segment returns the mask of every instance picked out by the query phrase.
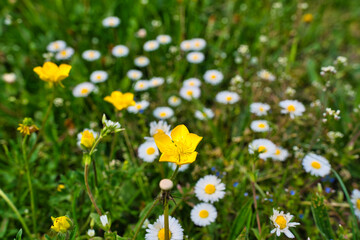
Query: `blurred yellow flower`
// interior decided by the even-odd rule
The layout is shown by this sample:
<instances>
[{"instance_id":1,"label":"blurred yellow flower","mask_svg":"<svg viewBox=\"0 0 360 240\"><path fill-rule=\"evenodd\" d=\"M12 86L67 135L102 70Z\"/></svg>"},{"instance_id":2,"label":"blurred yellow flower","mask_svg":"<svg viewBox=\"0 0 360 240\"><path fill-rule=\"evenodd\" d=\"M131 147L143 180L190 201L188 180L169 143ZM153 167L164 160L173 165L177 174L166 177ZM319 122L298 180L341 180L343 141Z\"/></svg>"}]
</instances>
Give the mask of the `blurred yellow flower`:
<instances>
[{"instance_id":1,"label":"blurred yellow flower","mask_svg":"<svg viewBox=\"0 0 360 240\"><path fill-rule=\"evenodd\" d=\"M303 16L302 18L303 22L308 23L312 22L314 17L313 16L312 14L308 13L304 15Z\"/></svg>"},{"instance_id":2,"label":"blurred yellow flower","mask_svg":"<svg viewBox=\"0 0 360 240\"><path fill-rule=\"evenodd\" d=\"M87 148L91 148L93 145L95 141L95 136L94 138L93 132L92 134L89 130L85 130L82 134L81 140L80 144Z\"/></svg>"},{"instance_id":3,"label":"blurred yellow flower","mask_svg":"<svg viewBox=\"0 0 360 240\"><path fill-rule=\"evenodd\" d=\"M38 74L39 78L44 81L51 83L60 83L61 85L61 81L69 76L69 73L72 67L70 65L66 64L62 64L59 66L52 62L45 62L42 67L40 66L34 68L33 71Z\"/></svg>"},{"instance_id":4,"label":"blurred yellow flower","mask_svg":"<svg viewBox=\"0 0 360 240\"><path fill-rule=\"evenodd\" d=\"M203 138L193 133L190 133L185 125L179 125L171 131L171 138L166 134L162 131L161 131L154 135L154 139L157 146L162 154L159 161L162 162L172 162L178 165L188 164L194 162L198 153L195 150L197 146L202 139Z\"/></svg>"},{"instance_id":5,"label":"blurred yellow flower","mask_svg":"<svg viewBox=\"0 0 360 240\"><path fill-rule=\"evenodd\" d=\"M39 128L34 124L32 119L30 118L24 118L23 122L18 125L20 126L16 129L25 136L26 135L30 135L30 134L39 130Z\"/></svg>"},{"instance_id":6,"label":"blurred yellow flower","mask_svg":"<svg viewBox=\"0 0 360 240\"><path fill-rule=\"evenodd\" d=\"M57 191L60 192L64 189L65 189L65 185L63 184L59 184L57 187Z\"/></svg>"},{"instance_id":7,"label":"blurred yellow flower","mask_svg":"<svg viewBox=\"0 0 360 240\"><path fill-rule=\"evenodd\" d=\"M51 229L57 232L60 232L65 233L71 226L71 220L66 216L62 216L60 217L56 217L58 218L51 217L51 218L53 222L53 226L52 224Z\"/></svg>"},{"instance_id":8,"label":"blurred yellow flower","mask_svg":"<svg viewBox=\"0 0 360 240\"><path fill-rule=\"evenodd\" d=\"M124 94L119 91L113 91L111 94L111 96L106 96L104 99L104 100L113 104L116 109L120 111L121 110L130 106L132 106L136 104L134 100L134 95L131 93L124 93Z\"/></svg>"}]
</instances>

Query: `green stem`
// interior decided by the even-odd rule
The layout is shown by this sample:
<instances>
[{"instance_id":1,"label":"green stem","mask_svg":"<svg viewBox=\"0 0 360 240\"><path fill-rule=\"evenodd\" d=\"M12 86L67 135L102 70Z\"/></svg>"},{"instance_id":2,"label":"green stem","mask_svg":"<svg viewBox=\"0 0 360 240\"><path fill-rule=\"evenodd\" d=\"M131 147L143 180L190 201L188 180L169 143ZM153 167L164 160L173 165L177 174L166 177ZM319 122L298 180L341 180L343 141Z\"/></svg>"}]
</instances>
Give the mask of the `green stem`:
<instances>
[{"instance_id":1,"label":"green stem","mask_svg":"<svg viewBox=\"0 0 360 240\"><path fill-rule=\"evenodd\" d=\"M84 174L84 178L87 191L89 197L92 203L95 208L95 209L99 215L100 216L102 216L102 212L101 211L98 207L93 196L88 183L88 165L89 167L88 163L85 163Z\"/></svg>"},{"instance_id":2,"label":"green stem","mask_svg":"<svg viewBox=\"0 0 360 240\"><path fill-rule=\"evenodd\" d=\"M165 231L165 240L170 240L169 231L169 206L167 196L166 196L164 200L165 201L164 206L164 224L165 226L164 225Z\"/></svg>"},{"instance_id":3,"label":"green stem","mask_svg":"<svg viewBox=\"0 0 360 240\"><path fill-rule=\"evenodd\" d=\"M172 182L174 180L179 170L180 166L178 164L170 179Z\"/></svg>"},{"instance_id":4,"label":"green stem","mask_svg":"<svg viewBox=\"0 0 360 240\"><path fill-rule=\"evenodd\" d=\"M28 137L28 135L27 135L23 138L22 147L23 159L24 159L26 175L30 194L30 198L32 215L33 231L35 234L37 233L36 216L35 204L33 191L31 179L29 164L28 158L26 152L26 144Z\"/></svg>"},{"instance_id":5,"label":"green stem","mask_svg":"<svg viewBox=\"0 0 360 240\"><path fill-rule=\"evenodd\" d=\"M29 229L24 220L20 214L18 210L14 204L12 202L2 190L0 187L0 195L5 201L13 211L19 220L23 227L25 231L31 238L32 240L32 236Z\"/></svg>"}]
</instances>

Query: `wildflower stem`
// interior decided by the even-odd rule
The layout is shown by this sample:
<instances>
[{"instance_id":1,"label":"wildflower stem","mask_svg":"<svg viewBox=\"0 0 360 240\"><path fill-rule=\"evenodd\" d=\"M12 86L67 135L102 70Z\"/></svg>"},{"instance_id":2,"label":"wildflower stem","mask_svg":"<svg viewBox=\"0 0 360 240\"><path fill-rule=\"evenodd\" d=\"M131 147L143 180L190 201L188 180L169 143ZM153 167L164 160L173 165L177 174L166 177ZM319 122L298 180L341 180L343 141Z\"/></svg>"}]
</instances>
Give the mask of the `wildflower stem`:
<instances>
[{"instance_id":1,"label":"wildflower stem","mask_svg":"<svg viewBox=\"0 0 360 240\"><path fill-rule=\"evenodd\" d=\"M86 162L85 164L84 173L85 183L88 195L91 201L95 208L95 209L99 215L100 216L102 216L102 212L101 211L98 207L93 196L88 183L88 166L89 166Z\"/></svg>"},{"instance_id":2,"label":"wildflower stem","mask_svg":"<svg viewBox=\"0 0 360 240\"><path fill-rule=\"evenodd\" d=\"M2 190L0 187L0 195L5 201L13 211L19 220L23 227L25 231L31 238L32 239L30 231L24 220L20 214L18 210L14 204L12 202Z\"/></svg>"},{"instance_id":3,"label":"wildflower stem","mask_svg":"<svg viewBox=\"0 0 360 240\"><path fill-rule=\"evenodd\" d=\"M30 194L30 200L32 215L33 231L35 234L37 233L36 216L35 204L33 191L31 179L28 157L26 153L26 144L28 137L28 135L25 135L22 142L22 150L25 166L26 175Z\"/></svg>"},{"instance_id":4,"label":"wildflower stem","mask_svg":"<svg viewBox=\"0 0 360 240\"><path fill-rule=\"evenodd\" d=\"M180 166L178 164L170 179L171 180L173 181L175 178L179 170Z\"/></svg>"},{"instance_id":5,"label":"wildflower stem","mask_svg":"<svg viewBox=\"0 0 360 240\"><path fill-rule=\"evenodd\" d=\"M255 206L256 215L257 223L260 236L261 234L261 225L259 216L258 212L257 205L256 193L255 186L254 182L251 182L252 190L253 194L254 208Z\"/></svg>"},{"instance_id":6,"label":"wildflower stem","mask_svg":"<svg viewBox=\"0 0 360 240\"><path fill-rule=\"evenodd\" d=\"M166 196L164 199L164 220L165 236L165 240L170 240L169 233L169 208L168 199L167 195L168 193L167 191Z\"/></svg>"}]
</instances>

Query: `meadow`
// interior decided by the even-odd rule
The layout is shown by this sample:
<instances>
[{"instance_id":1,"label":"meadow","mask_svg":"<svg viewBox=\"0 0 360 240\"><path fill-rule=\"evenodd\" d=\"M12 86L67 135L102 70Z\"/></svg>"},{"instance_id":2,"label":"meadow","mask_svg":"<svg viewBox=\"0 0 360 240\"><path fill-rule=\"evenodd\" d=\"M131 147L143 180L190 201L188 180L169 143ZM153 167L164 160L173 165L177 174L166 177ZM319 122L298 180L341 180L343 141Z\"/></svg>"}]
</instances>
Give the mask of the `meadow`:
<instances>
[{"instance_id":1,"label":"meadow","mask_svg":"<svg viewBox=\"0 0 360 240\"><path fill-rule=\"evenodd\" d=\"M0 239L73 240L77 239L138 240L198 240L293 239L360 240L360 199L360 24L360 1L350 0L305 1L203 0L123 0L119 1L69 0L3 0L0 4L0 209Z\"/></svg>"}]
</instances>

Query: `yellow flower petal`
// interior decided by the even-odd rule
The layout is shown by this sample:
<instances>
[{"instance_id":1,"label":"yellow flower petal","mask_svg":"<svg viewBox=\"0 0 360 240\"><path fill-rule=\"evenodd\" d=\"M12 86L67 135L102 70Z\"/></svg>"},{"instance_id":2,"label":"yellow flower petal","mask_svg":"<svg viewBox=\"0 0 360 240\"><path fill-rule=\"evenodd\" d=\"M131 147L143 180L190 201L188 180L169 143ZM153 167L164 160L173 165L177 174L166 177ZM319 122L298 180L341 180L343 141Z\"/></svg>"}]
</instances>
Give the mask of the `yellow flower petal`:
<instances>
[{"instance_id":1,"label":"yellow flower petal","mask_svg":"<svg viewBox=\"0 0 360 240\"><path fill-rule=\"evenodd\" d=\"M183 144L183 151L186 152L194 152L196 148L199 143L203 138L193 133L189 133L185 138L185 140Z\"/></svg>"},{"instance_id":2,"label":"yellow flower petal","mask_svg":"<svg viewBox=\"0 0 360 240\"><path fill-rule=\"evenodd\" d=\"M160 157L159 162L172 162L178 164L179 162L179 157L178 155L174 155L168 154L163 153Z\"/></svg>"},{"instance_id":3,"label":"yellow flower petal","mask_svg":"<svg viewBox=\"0 0 360 240\"><path fill-rule=\"evenodd\" d=\"M181 154L180 157L180 162L177 163L177 165L189 164L195 161L198 153L197 152L193 152L191 153L185 154Z\"/></svg>"},{"instance_id":4,"label":"yellow flower petal","mask_svg":"<svg viewBox=\"0 0 360 240\"><path fill-rule=\"evenodd\" d=\"M170 154L177 154L177 150L176 146L171 140L169 136L163 132L159 132L154 135L154 139L156 144L160 151L160 152Z\"/></svg>"},{"instance_id":5,"label":"yellow flower petal","mask_svg":"<svg viewBox=\"0 0 360 240\"><path fill-rule=\"evenodd\" d=\"M186 126L182 124L183 125L179 125L172 130L171 133L171 137L174 142L180 142L185 140L185 138L189 133L189 132Z\"/></svg>"}]
</instances>

